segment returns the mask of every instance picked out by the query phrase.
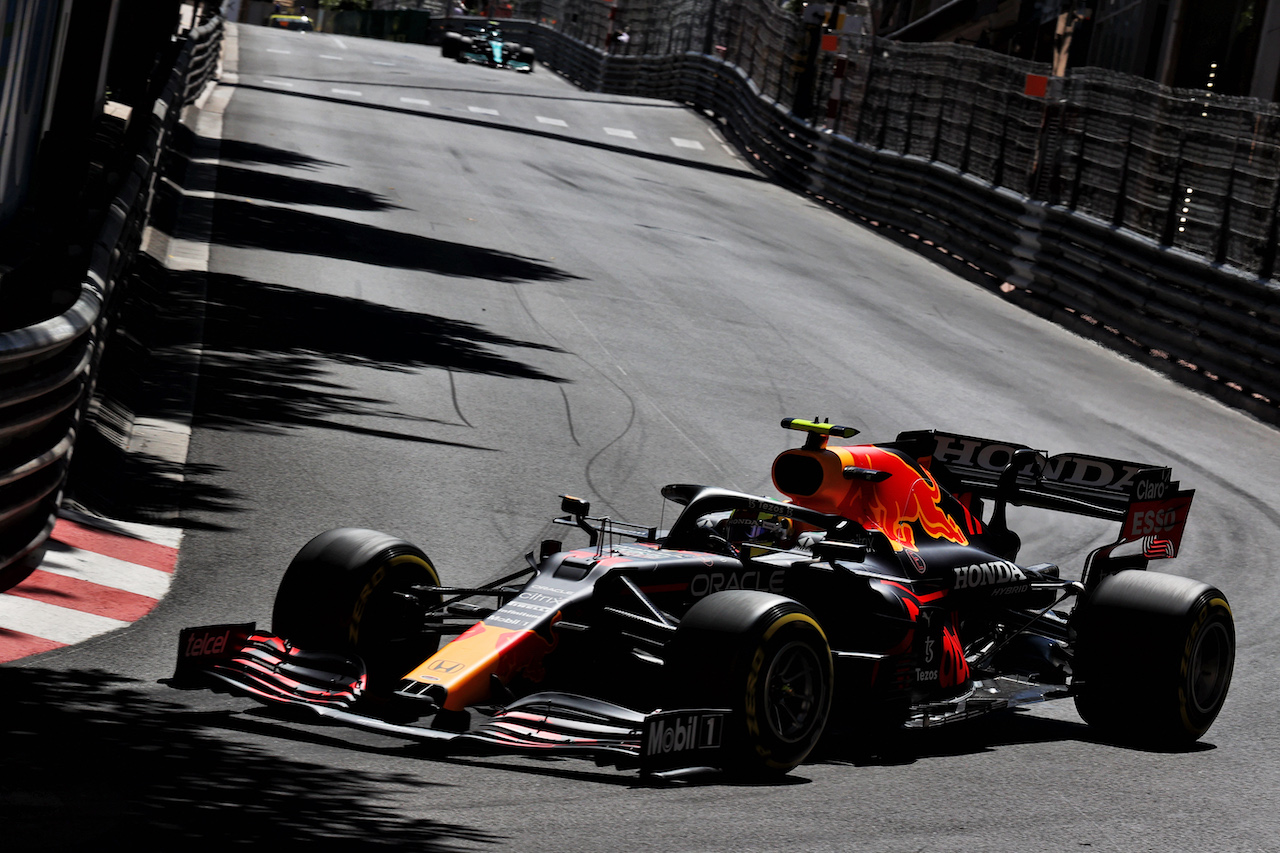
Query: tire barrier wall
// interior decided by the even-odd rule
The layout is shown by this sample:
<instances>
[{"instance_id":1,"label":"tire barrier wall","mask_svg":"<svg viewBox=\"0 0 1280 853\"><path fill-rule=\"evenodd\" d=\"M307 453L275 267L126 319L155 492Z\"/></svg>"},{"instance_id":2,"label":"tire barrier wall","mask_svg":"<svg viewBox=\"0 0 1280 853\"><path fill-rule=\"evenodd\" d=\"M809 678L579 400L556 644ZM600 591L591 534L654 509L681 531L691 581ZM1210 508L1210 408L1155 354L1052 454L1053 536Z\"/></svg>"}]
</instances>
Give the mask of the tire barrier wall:
<instances>
[{"instance_id":1,"label":"tire barrier wall","mask_svg":"<svg viewBox=\"0 0 1280 853\"><path fill-rule=\"evenodd\" d=\"M727 61L694 52L673 56L616 56L544 28L528 41L537 45L538 59L586 90L666 99L686 103L713 114L734 143L774 179L899 236L908 244L1022 306L1152 366L1183 383L1272 424L1280 424L1280 290L1276 281L1149 237L1117 223L1060 204L1037 200L999 183L1000 177L978 176L924 155L898 153L825 131L795 117L786 106L764 95L744 71Z\"/></svg>"},{"instance_id":2,"label":"tire barrier wall","mask_svg":"<svg viewBox=\"0 0 1280 853\"><path fill-rule=\"evenodd\" d=\"M192 103L216 72L223 25L221 18L215 18L188 33L163 93L154 104L141 143L104 214L104 222L88 254L89 260L75 303L64 313L26 327L0 334L0 502L0 572L42 548L54 524L77 431L92 391L108 328L113 295L138 248L148 213L156 166L184 106Z\"/></svg>"}]
</instances>

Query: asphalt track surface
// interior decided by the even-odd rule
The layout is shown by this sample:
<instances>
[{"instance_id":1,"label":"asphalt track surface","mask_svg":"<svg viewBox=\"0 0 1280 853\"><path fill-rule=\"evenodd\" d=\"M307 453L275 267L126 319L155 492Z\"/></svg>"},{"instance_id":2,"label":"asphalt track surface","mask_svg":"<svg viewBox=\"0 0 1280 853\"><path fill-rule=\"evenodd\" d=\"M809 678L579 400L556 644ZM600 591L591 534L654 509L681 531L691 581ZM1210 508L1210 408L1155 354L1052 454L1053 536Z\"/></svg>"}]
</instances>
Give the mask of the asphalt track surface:
<instances>
[{"instance_id":1,"label":"asphalt track surface","mask_svg":"<svg viewBox=\"0 0 1280 853\"><path fill-rule=\"evenodd\" d=\"M1280 488L1276 432L1020 310L867 227L763 180L723 145L711 121L681 105L581 92L543 67L526 76L442 60L436 48L239 27L226 79L199 382L177 572L160 606L130 627L0 668L6 734L0 748L5 849L81 849L116 838L146 849L208 849L271 843L441 850L612 850L1131 851L1276 849L1280 759L1275 667ZM312 535L338 525L374 526L422 544L450 582L477 583L513 568L549 533L561 492L580 495L614 518L658 524L661 484L699 481L770 494L769 461L798 438L777 428L782 416L828 417L882 441L905 429L936 428L1066 450L1167 464L1197 493L1180 558L1159 568L1219 584L1235 608L1240 644L1231 696L1200 747L1176 754L1137 750L1097 740L1065 703L916 737L891 757L860 759L861 751L837 743L773 786L715 778L663 785L579 760L437 759L384 737L268 718L246 700L167 688L180 626L242 619L268 626L274 588L293 553ZM1068 574L1114 533L1110 525L1019 510L1023 561L1058 561Z\"/></svg>"}]
</instances>

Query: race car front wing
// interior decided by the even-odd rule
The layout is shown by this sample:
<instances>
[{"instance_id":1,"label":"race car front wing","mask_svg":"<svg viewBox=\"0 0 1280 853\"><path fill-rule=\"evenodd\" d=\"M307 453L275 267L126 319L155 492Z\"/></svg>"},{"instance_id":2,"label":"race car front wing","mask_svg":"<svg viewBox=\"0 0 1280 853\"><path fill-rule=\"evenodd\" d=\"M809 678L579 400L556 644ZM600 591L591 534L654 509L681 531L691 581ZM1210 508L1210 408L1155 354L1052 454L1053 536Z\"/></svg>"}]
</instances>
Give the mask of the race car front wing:
<instances>
[{"instance_id":1,"label":"race car front wing","mask_svg":"<svg viewBox=\"0 0 1280 853\"><path fill-rule=\"evenodd\" d=\"M282 705L305 708L328 721L439 746L448 753L495 752L577 754L620 767L635 767L648 774L689 768L721 766L723 735L731 712L726 709L689 708L643 712L598 699L562 692L535 693L499 707L465 731L455 732L416 723L404 723L362 712L367 680L363 663L358 658L300 649L278 636L257 632L254 622L185 628L180 634L177 666L169 684L180 689L208 688L242 694L269 706Z\"/></svg>"}]
</instances>

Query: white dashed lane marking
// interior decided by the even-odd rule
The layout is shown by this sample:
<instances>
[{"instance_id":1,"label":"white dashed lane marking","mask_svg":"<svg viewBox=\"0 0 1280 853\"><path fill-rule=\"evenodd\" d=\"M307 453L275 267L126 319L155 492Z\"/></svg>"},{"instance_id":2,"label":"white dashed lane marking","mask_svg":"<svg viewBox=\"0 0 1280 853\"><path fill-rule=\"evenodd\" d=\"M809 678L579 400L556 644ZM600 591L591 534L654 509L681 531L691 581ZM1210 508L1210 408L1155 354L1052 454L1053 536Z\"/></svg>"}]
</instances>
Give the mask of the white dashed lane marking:
<instances>
[{"instance_id":1,"label":"white dashed lane marking","mask_svg":"<svg viewBox=\"0 0 1280 853\"><path fill-rule=\"evenodd\" d=\"M706 151L705 145L698 140L679 137L670 137L670 141L675 147L692 151ZM612 137L631 140L638 140L636 132L629 129L612 127L602 127L604 133ZM565 120L548 116L536 115L536 122L543 125L568 129L569 123ZM496 117L501 115L499 110L491 108L471 105L466 108L472 114ZM424 98L400 97L399 102L416 106L427 107L432 106L432 101ZM268 78L264 78L262 84L288 88L294 88L295 84L291 81ZM363 93L357 90L333 88L331 94L353 97L363 97ZM338 61L344 61L343 57L330 54L320 54L319 58ZM721 147L725 149L726 153L736 158L737 154L731 147L721 142ZM370 64L387 67L396 67L395 63L374 61ZM270 49L270 52L283 53L291 53L291 51ZM339 47L346 50L346 46L339 43Z\"/></svg>"}]
</instances>

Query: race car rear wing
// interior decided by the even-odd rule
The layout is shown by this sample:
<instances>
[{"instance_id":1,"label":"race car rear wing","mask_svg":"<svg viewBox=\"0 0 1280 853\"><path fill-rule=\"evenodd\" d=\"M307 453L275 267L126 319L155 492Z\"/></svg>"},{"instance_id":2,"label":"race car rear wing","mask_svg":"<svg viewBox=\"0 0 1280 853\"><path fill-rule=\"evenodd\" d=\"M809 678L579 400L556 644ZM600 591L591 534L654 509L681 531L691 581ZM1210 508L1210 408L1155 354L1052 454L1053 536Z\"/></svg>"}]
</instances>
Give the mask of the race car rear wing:
<instances>
[{"instance_id":1,"label":"race car rear wing","mask_svg":"<svg viewBox=\"0 0 1280 853\"><path fill-rule=\"evenodd\" d=\"M1018 505L1038 507L1122 522L1120 542L1150 539L1145 549L1151 558L1175 556L1195 490L1181 490L1170 468L1083 454L1052 455L1017 444L934 431L902 432L892 445L914 457L936 477L944 488L956 495L970 494Z\"/></svg>"}]
</instances>

